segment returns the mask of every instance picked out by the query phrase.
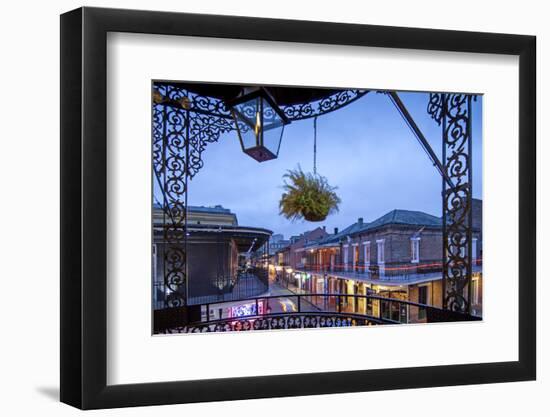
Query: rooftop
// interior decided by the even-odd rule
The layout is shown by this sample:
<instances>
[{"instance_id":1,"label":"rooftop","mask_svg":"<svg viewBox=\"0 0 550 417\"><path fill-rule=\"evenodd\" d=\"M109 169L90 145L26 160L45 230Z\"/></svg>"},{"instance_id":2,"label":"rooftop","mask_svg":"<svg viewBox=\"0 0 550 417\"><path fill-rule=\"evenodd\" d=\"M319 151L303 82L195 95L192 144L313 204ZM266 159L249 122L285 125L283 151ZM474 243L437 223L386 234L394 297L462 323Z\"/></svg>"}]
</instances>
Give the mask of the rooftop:
<instances>
[{"instance_id":1,"label":"rooftop","mask_svg":"<svg viewBox=\"0 0 550 417\"><path fill-rule=\"evenodd\" d=\"M374 230L381 227L394 224L398 225L411 226L440 227L442 226L441 218L429 214L424 212L399 209L395 209L370 222L363 222L361 218L356 222L337 233L318 240L314 242L310 242L309 246L317 246L328 245L339 242L344 237L367 231Z\"/></svg>"},{"instance_id":2,"label":"rooftop","mask_svg":"<svg viewBox=\"0 0 550 417\"><path fill-rule=\"evenodd\" d=\"M340 239L348 235L350 235L364 229L367 223L362 222L358 222L354 223L336 234L332 234L325 237L315 242L311 242L311 244L320 245L326 245L332 243L339 242Z\"/></svg>"},{"instance_id":3,"label":"rooftop","mask_svg":"<svg viewBox=\"0 0 550 417\"><path fill-rule=\"evenodd\" d=\"M371 230L385 225L394 224L414 226L425 226L440 227L442 226L442 222L441 218L419 211L415 211L398 209L394 209L370 223L364 225L365 227L357 231Z\"/></svg>"},{"instance_id":4,"label":"rooftop","mask_svg":"<svg viewBox=\"0 0 550 417\"><path fill-rule=\"evenodd\" d=\"M206 213L227 214L232 214L231 210L223 207L224 206L218 205L214 205L216 206L187 206L188 213L189 212L199 212ZM159 209L159 210L163 208L161 204L157 203L154 203L153 206L154 209Z\"/></svg>"}]
</instances>

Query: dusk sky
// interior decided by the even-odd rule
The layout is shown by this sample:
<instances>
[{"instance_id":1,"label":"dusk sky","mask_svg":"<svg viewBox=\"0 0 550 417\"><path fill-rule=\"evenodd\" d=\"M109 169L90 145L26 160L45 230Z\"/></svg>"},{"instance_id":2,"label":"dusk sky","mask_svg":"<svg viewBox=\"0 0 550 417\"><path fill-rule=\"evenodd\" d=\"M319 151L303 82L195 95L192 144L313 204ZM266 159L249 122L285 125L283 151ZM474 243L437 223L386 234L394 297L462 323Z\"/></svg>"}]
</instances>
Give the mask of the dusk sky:
<instances>
[{"instance_id":1,"label":"dusk sky","mask_svg":"<svg viewBox=\"0 0 550 417\"><path fill-rule=\"evenodd\" d=\"M241 226L254 226L266 228L289 237L323 225L331 234L335 226L341 230L363 217L365 222L369 222L396 208L422 211L441 217L441 177L411 131L386 95L371 92L355 102L339 110L319 117L317 124L317 172L328 179L330 185L338 187L337 192L341 199L340 210L322 222L290 221L279 215L279 204L285 172L300 165L305 172L313 171L313 119L293 122L285 128L278 159L260 163L242 152L236 132L223 135L217 143L209 144L203 154L204 166L189 184L188 204L206 206L221 205L235 213ZM403 93L400 96L437 155L441 159L441 128L427 114L428 93ZM473 194L476 199L482 197L482 98L478 98L473 104Z\"/></svg>"}]
</instances>

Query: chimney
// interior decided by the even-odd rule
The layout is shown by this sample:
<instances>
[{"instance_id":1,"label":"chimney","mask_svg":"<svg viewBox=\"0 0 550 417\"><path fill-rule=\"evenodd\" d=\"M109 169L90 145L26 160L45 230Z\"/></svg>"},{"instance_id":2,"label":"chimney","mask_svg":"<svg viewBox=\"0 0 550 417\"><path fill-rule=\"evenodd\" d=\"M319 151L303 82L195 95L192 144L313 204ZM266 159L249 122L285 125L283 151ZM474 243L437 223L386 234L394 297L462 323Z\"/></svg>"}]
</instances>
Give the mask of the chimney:
<instances>
[{"instance_id":1,"label":"chimney","mask_svg":"<svg viewBox=\"0 0 550 417\"><path fill-rule=\"evenodd\" d=\"M338 229L336 226L334 229L334 233L335 235L338 234Z\"/></svg>"},{"instance_id":2,"label":"chimney","mask_svg":"<svg viewBox=\"0 0 550 417\"><path fill-rule=\"evenodd\" d=\"M322 227L323 231L326 231L326 226L323 225Z\"/></svg>"},{"instance_id":3,"label":"chimney","mask_svg":"<svg viewBox=\"0 0 550 417\"><path fill-rule=\"evenodd\" d=\"M358 222L361 226L363 223L363 218L361 217L358 218Z\"/></svg>"}]
</instances>

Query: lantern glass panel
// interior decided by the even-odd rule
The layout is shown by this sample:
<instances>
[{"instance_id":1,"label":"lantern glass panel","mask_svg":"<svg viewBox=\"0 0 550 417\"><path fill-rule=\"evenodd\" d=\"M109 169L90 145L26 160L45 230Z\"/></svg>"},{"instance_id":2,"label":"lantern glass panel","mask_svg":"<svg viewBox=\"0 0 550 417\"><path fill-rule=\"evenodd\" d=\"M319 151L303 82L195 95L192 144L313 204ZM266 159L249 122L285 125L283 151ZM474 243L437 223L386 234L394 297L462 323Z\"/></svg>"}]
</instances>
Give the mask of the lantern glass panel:
<instances>
[{"instance_id":1,"label":"lantern glass panel","mask_svg":"<svg viewBox=\"0 0 550 417\"><path fill-rule=\"evenodd\" d=\"M260 137L257 133L261 123L260 113L261 107L261 98L258 97L236 105L233 108L234 115L238 130L239 135L243 149L249 149L260 145Z\"/></svg>"},{"instance_id":2,"label":"lantern glass panel","mask_svg":"<svg viewBox=\"0 0 550 417\"><path fill-rule=\"evenodd\" d=\"M263 143L264 147L277 156L278 154L284 128L284 125L281 120L279 123L273 123L268 126L265 126L263 132Z\"/></svg>"}]
</instances>

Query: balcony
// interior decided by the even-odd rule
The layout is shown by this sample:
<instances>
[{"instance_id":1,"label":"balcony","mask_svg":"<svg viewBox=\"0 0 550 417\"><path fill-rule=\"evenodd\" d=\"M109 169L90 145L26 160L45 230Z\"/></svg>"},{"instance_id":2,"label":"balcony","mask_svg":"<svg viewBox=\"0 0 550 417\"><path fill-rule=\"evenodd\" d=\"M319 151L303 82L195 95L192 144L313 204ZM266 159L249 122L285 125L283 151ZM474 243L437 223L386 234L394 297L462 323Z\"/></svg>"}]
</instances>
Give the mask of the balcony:
<instances>
[{"instance_id":1,"label":"balcony","mask_svg":"<svg viewBox=\"0 0 550 417\"><path fill-rule=\"evenodd\" d=\"M441 279L443 266L442 262L425 262L423 263L397 263L369 264L359 263L346 265L312 264L301 264L297 266L296 272L305 272L313 274L317 274L333 276L337 278L348 279L380 284L407 285L423 282ZM472 267L472 272L481 272L482 268L482 259L477 259Z\"/></svg>"},{"instance_id":2,"label":"balcony","mask_svg":"<svg viewBox=\"0 0 550 417\"><path fill-rule=\"evenodd\" d=\"M222 280L215 278L209 278L212 285L212 293L207 295L195 295L191 293L187 298L187 305L198 305L206 303L220 302L236 300L251 297L258 296L267 292L269 286L267 269L255 267L253 268L243 269L239 270L236 276L231 277L227 276ZM154 293L153 305L155 310L161 310L166 308L165 301L171 290L165 286L163 282L155 282L153 285L153 295ZM201 279L201 277L194 277L191 279ZM215 286L221 283L224 287Z\"/></svg>"},{"instance_id":3,"label":"balcony","mask_svg":"<svg viewBox=\"0 0 550 417\"><path fill-rule=\"evenodd\" d=\"M479 318L427 305L397 299L380 297L372 295L351 295L319 293L294 294L248 298L236 301L251 308L241 309L238 315L227 317L210 313L218 308L219 304L206 303L201 308L208 313L205 317L185 325L162 329L157 333L191 333L262 330L340 327L382 325L413 323L432 323L481 320Z\"/></svg>"}]
</instances>

